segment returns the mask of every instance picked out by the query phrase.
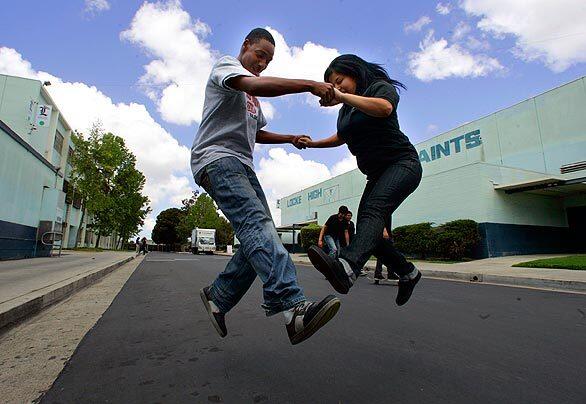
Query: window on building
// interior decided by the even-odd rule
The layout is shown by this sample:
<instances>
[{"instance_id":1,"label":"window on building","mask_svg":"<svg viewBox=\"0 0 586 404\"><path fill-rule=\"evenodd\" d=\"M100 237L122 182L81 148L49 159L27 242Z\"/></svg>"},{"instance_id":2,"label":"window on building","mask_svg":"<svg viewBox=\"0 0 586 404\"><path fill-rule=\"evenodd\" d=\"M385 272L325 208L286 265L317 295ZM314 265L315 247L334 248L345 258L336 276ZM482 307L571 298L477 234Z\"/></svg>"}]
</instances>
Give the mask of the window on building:
<instances>
[{"instance_id":1,"label":"window on building","mask_svg":"<svg viewBox=\"0 0 586 404\"><path fill-rule=\"evenodd\" d=\"M73 199L73 207L77 209L80 209L82 205L82 199L80 194L74 192Z\"/></svg>"},{"instance_id":2,"label":"window on building","mask_svg":"<svg viewBox=\"0 0 586 404\"><path fill-rule=\"evenodd\" d=\"M68 156L67 163L70 165L72 165L72 158L74 151L70 145L68 148Z\"/></svg>"},{"instance_id":3,"label":"window on building","mask_svg":"<svg viewBox=\"0 0 586 404\"><path fill-rule=\"evenodd\" d=\"M73 201L73 197L74 191L73 193L73 188L70 183L66 180L64 180L63 185L63 193L64 191L66 195L65 198L65 203L67 204L71 204Z\"/></svg>"},{"instance_id":4,"label":"window on building","mask_svg":"<svg viewBox=\"0 0 586 404\"><path fill-rule=\"evenodd\" d=\"M56 130L54 141L54 149L60 154L63 147L64 139L64 137L57 131Z\"/></svg>"}]
</instances>

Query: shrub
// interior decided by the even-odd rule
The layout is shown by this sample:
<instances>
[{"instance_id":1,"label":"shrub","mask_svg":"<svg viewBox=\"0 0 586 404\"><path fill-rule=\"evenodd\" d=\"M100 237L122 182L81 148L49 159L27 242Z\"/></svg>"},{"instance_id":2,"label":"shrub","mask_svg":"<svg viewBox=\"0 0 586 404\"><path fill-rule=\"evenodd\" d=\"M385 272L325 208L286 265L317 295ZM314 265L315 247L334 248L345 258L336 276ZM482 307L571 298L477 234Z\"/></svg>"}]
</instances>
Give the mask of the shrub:
<instances>
[{"instance_id":1,"label":"shrub","mask_svg":"<svg viewBox=\"0 0 586 404\"><path fill-rule=\"evenodd\" d=\"M306 252L311 245L317 245L318 243L319 235L321 230L321 226L314 224L310 224L300 229L300 233L301 241L301 245Z\"/></svg>"},{"instance_id":2,"label":"shrub","mask_svg":"<svg viewBox=\"0 0 586 404\"><path fill-rule=\"evenodd\" d=\"M435 232L430 223L422 223L398 227L393 230L392 233L393 240L397 248L401 251L409 255L424 258L426 258L434 252L435 248Z\"/></svg>"},{"instance_id":3,"label":"shrub","mask_svg":"<svg viewBox=\"0 0 586 404\"><path fill-rule=\"evenodd\" d=\"M480 241L480 234L478 228L478 224L472 220L458 220L446 223L436 229L435 255L442 258L446 258L454 260L461 260L465 257L471 257L474 249Z\"/></svg>"},{"instance_id":4,"label":"shrub","mask_svg":"<svg viewBox=\"0 0 586 404\"><path fill-rule=\"evenodd\" d=\"M480 240L480 235L477 222L470 220L456 220L433 228L431 223L421 223L398 227L392 231L394 243L398 250L410 256L424 259L430 257L454 260L461 260L466 257L471 257Z\"/></svg>"}]
</instances>

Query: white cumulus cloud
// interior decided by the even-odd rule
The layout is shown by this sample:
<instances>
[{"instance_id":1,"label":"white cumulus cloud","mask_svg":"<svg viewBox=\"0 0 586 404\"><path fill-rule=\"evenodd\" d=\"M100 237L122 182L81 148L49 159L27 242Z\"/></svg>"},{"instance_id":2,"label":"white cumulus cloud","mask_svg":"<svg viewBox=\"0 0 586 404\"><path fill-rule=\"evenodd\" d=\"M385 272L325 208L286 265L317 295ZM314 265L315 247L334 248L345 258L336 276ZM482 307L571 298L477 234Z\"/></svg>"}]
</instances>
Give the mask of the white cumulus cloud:
<instances>
[{"instance_id":1,"label":"white cumulus cloud","mask_svg":"<svg viewBox=\"0 0 586 404\"><path fill-rule=\"evenodd\" d=\"M464 21L460 21L454 29L453 31L452 38L455 42L461 39L465 36L471 31L471 27L465 22Z\"/></svg>"},{"instance_id":2,"label":"white cumulus cloud","mask_svg":"<svg viewBox=\"0 0 586 404\"><path fill-rule=\"evenodd\" d=\"M214 50L207 39L212 30L205 22L192 18L188 12L183 9L180 0L170 0L165 2L143 3L134 16L129 28L121 33L121 39L140 47L151 60L145 67L145 72L139 81L146 94L156 103L161 116L165 121L181 125L188 125L201 122L206 82L213 65L220 55L218 51ZM288 78L302 78L322 81L324 71L332 59L339 55L337 50L308 41L301 47L289 46L282 35L275 29L267 27L274 37L276 44L275 54L269 68L262 74ZM265 100L262 105L266 118L271 119L276 113L274 106Z\"/></svg>"},{"instance_id":3,"label":"white cumulus cloud","mask_svg":"<svg viewBox=\"0 0 586 404\"><path fill-rule=\"evenodd\" d=\"M288 153L285 149L278 147L273 147L268 152L268 157L261 158L258 164L257 175L266 195L275 223L280 226L280 213L276 207L276 203L280 198L316 183L331 178L331 172L325 164L309 160L305 160L300 154L294 153Z\"/></svg>"},{"instance_id":4,"label":"white cumulus cloud","mask_svg":"<svg viewBox=\"0 0 586 404\"><path fill-rule=\"evenodd\" d=\"M416 21L412 23L408 23L404 25L404 30L406 33L413 32L417 32L421 31L424 27L432 22L432 20L427 16L422 16Z\"/></svg>"},{"instance_id":5,"label":"white cumulus cloud","mask_svg":"<svg viewBox=\"0 0 586 404\"><path fill-rule=\"evenodd\" d=\"M356 161L354 157L348 153L342 160L333 165L331 170L325 164L311 160L307 160L297 153L289 153L284 149L280 147L273 147L267 151L267 156L260 159L258 166L257 174L260 182L265 192L275 223L280 226L280 212L276 207L277 201L283 197L335 176L356 168Z\"/></svg>"},{"instance_id":6,"label":"white cumulus cloud","mask_svg":"<svg viewBox=\"0 0 586 404\"><path fill-rule=\"evenodd\" d=\"M357 162L355 157L348 152L344 158L333 165L331 171L332 176L336 176L353 170L357 168Z\"/></svg>"},{"instance_id":7,"label":"white cumulus cloud","mask_svg":"<svg viewBox=\"0 0 586 404\"><path fill-rule=\"evenodd\" d=\"M101 12L106 11L110 9L110 5L108 1L106 0L85 0L85 6L84 11L87 13L91 14L95 14Z\"/></svg>"},{"instance_id":8,"label":"white cumulus cloud","mask_svg":"<svg viewBox=\"0 0 586 404\"><path fill-rule=\"evenodd\" d=\"M442 15L446 15L450 13L451 11L451 5L448 3L444 4L442 3L438 3L436 6L436 12Z\"/></svg>"},{"instance_id":9,"label":"white cumulus cloud","mask_svg":"<svg viewBox=\"0 0 586 404\"><path fill-rule=\"evenodd\" d=\"M129 28L120 34L120 38L140 47L153 60L145 66L145 73L139 80L146 93L157 105L163 119L174 124L185 125L201 122L206 82L217 55L205 40L210 31L210 26L198 20L194 21L187 11L183 10L179 1L151 3L145 2L135 14Z\"/></svg>"},{"instance_id":10,"label":"white cumulus cloud","mask_svg":"<svg viewBox=\"0 0 586 404\"><path fill-rule=\"evenodd\" d=\"M460 5L469 15L479 17L478 28L492 35L496 38L502 38L508 35L514 36L516 43L516 48L514 54L521 59L529 61L539 60L554 72L561 72L573 65L586 62L586 2L581 0L465 0Z\"/></svg>"},{"instance_id":11,"label":"white cumulus cloud","mask_svg":"<svg viewBox=\"0 0 586 404\"><path fill-rule=\"evenodd\" d=\"M275 76L287 78L293 78L306 79L318 81L323 81L323 75L330 62L340 54L336 48L330 48L308 41L302 47L291 46L287 43L283 35L276 30L270 27L266 27L268 31L272 34L275 40L275 54L273 60L263 74L267 76Z\"/></svg>"},{"instance_id":12,"label":"white cumulus cloud","mask_svg":"<svg viewBox=\"0 0 586 404\"><path fill-rule=\"evenodd\" d=\"M439 79L445 79L451 77L476 77L485 76L491 73L500 71L504 69L498 60L482 54L473 54L463 48L458 44L449 45L447 40L443 38L436 40L432 29L428 34L419 46L419 52L413 52L409 54L409 72L419 79L426 82Z\"/></svg>"},{"instance_id":13,"label":"white cumulus cloud","mask_svg":"<svg viewBox=\"0 0 586 404\"><path fill-rule=\"evenodd\" d=\"M298 79L307 79L322 82L325 70L333 59L340 55L337 49L328 47L308 41L302 47L291 46L287 43L283 35L276 30L270 27L265 27L273 36L275 40L275 54L273 60L262 75ZM323 112L330 113L332 112L337 113L338 108L321 108L317 98L311 95L307 95L303 97L307 103L318 108Z\"/></svg>"},{"instance_id":14,"label":"white cumulus cloud","mask_svg":"<svg viewBox=\"0 0 586 404\"><path fill-rule=\"evenodd\" d=\"M44 72L35 71L29 62L22 57L15 49L2 47L0 51L0 73L51 81L52 85L47 88L63 115L73 128L86 133L94 122L100 121L104 130L111 132L123 138L127 146L137 158L137 168L145 174L147 180L144 191L150 200L155 212L172 204L176 205L191 193L190 179L191 175L189 164L190 152L188 148L179 144L175 138L153 119L143 104L134 103L115 103L109 97L94 86L78 82L67 82L57 77Z\"/></svg>"}]
</instances>

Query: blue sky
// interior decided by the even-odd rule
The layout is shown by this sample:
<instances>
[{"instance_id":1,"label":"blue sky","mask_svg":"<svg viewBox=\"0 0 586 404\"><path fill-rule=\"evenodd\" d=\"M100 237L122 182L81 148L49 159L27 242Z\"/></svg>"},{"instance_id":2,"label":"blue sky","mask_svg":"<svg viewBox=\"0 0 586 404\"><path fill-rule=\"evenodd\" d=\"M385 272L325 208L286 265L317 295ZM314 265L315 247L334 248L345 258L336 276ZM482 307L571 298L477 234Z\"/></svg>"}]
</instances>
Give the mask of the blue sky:
<instances>
[{"instance_id":1,"label":"blue sky","mask_svg":"<svg viewBox=\"0 0 586 404\"><path fill-rule=\"evenodd\" d=\"M151 188L169 189L154 198L155 213L175 203L192 185L185 155L196 133L198 120L189 110L191 99L201 97L201 93L181 90L204 85L211 62L221 54L237 54L243 37L254 26L270 27L282 36L290 61L278 66L276 53L274 75L318 78L332 56L338 53L355 53L368 60L384 64L393 78L403 82L409 89L403 93L398 112L402 128L414 143L418 142L584 75L586 56L586 5L580 0L545 1L487 0L394 2L384 1L300 1L290 2L258 1L253 3L238 1L209 2L182 1L150 2L111 0L41 2L22 0L5 4L0 32L0 48L13 50L20 56L15 63L14 52L2 65L6 73L36 75L46 72L59 79L53 89L58 104L71 105L84 101L75 99L94 85L101 96L109 97L113 105L104 109L118 118L103 120L105 125L125 118L124 106L145 106L157 129L141 144L129 134L118 133L129 140L148 176L150 169L170 172L152 181ZM272 152L270 147L260 148L255 155L260 177L271 201L352 166L345 149L297 151L289 146L281 146L282 150ZM268 124L271 130L286 133L307 133L316 138L335 132L336 114L310 104L304 95L268 100L275 111ZM160 140L170 148L159 147L173 155L172 138L177 140L176 170L169 165L147 168L157 158L157 150L139 151ZM83 127L88 118L73 108L63 107L67 119ZM160 91L175 82L181 85L178 94L165 96ZM158 60L163 64L145 79L145 66ZM288 168L300 166L301 179L287 178ZM128 127L113 124L107 130L129 131ZM168 17L168 21L154 28L154 22ZM308 60L319 61L318 66L308 67ZM200 53L194 52L192 42L203 49ZM314 50L307 47L308 42L318 45Z\"/></svg>"}]
</instances>

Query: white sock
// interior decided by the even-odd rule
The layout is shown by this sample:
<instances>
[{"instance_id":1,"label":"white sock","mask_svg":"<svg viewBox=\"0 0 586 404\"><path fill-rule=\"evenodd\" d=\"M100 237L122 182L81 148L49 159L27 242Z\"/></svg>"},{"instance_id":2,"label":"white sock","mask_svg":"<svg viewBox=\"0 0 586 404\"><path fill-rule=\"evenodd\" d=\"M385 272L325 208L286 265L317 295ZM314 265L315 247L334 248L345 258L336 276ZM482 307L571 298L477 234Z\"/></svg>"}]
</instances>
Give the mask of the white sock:
<instances>
[{"instance_id":1,"label":"white sock","mask_svg":"<svg viewBox=\"0 0 586 404\"><path fill-rule=\"evenodd\" d=\"M356 279L356 275L352 269L350 265L345 259L341 258L339 258L340 263L342 264L349 278L351 286L352 285Z\"/></svg>"},{"instance_id":2,"label":"white sock","mask_svg":"<svg viewBox=\"0 0 586 404\"><path fill-rule=\"evenodd\" d=\"M295 307L291 308L282 312L284 316L285 320L285 324L289 324L292 321L295 309Z\"/></svg>"},{"instance_id":3,"label":"white sock","mask_svg":"<svg viewBox=\"0 0 586 404\"><path fill-rule=\"evenodd\" d=\"M419 272L417 268L415 266L413 270L408 274L401 276L401 278L405 280L405 279L412 280L417 276Z\"/></svg>"},{"instance_id":4,"label":"white sock","mask_svg":"<svg viewBox=\"0 0 586 404\"><path fill-rule=\"evenodd\" d=\"M220 313L220 311L218 307L216 305L212 300L208 300L212 313Z\"/></svg>"}]
</instances>

